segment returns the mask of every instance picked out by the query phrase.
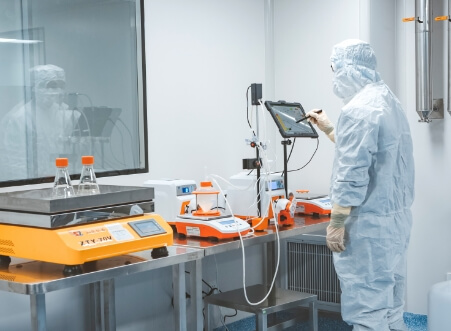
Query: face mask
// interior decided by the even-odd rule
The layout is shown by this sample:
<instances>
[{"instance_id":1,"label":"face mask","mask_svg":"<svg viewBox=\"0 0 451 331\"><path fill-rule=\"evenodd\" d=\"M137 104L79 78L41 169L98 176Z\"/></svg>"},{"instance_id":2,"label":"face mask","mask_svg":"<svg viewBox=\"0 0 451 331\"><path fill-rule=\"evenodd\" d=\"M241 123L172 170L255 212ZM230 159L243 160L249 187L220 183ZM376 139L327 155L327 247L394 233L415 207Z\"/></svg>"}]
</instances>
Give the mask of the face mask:
<instances>
[{"instance_id":1,"label":"face mask","mask_svg":"<svg viewBox=\"0 0 451 331\"><path fill-rule=\"evenodd\" d=\"M46 109L53 107L58 107L61 105L63 97L63 90L62 90L58 88L40 88L35 91L37 105L41 108Z\"/></svg>"},{"instance_id":2,"label":"face mask","mask_svg":"<svg viewBox=\"0 0 451 331\"><path fill-rule=\"evenodd\" d=\"M350 97L357 92L356 84L352 81L351 77L349 77L345 71L346 70L340 70L335 73L333 80L333 91L335 95L342 99L346 99Z\"/></svg>"}]
</instances>

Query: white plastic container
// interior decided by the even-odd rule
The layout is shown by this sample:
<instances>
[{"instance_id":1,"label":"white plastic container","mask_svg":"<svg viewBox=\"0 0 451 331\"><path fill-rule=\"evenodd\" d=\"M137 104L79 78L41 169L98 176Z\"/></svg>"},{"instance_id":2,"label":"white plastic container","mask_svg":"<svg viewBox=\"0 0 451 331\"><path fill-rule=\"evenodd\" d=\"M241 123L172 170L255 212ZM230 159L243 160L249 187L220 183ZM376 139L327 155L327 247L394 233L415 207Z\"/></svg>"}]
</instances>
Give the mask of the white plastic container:
<instances>
[{"instance_id":1,"label":"white plastic container","mask_svg":"<svg viewBox=\"0 0 451 331\"><path fill-rule=\"evenodd\" d=\"M200 187L198 191L196 191L197 199L197 203L204 212L208 212L209 211L216 205L217 195L213 188L212 183L207 181L203 181L205 182L200 182Z\"/></svg>"},{"instance_id":2,"label":"white plastic container","mask_svg":"<svg viewBox=\"0 0 451 331\"><path fill-rule=\"evenodd\" d=\"M428 331L438 331L451 330L451 280L449 281L441 282L433 285L430 290L428 294Z\"/></svg>"}]
</instances>

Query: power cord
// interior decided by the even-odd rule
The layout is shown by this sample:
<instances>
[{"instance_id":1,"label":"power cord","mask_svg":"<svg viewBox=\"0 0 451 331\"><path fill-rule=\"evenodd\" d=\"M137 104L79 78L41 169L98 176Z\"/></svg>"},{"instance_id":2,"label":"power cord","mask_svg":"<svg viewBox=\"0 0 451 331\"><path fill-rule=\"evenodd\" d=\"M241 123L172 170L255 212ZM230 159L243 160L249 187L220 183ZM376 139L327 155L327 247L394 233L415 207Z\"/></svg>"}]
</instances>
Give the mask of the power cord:
<instances>
[{"instance_id":1,"label":"power cord","mask_svg":"<svg viewBox=\"0 0 451 331\"><path fill-rule=\"evenodd\" d=\"M297 169L289 170L286 172L293 172L301 170L304 168L311 162L317 151L319 146L319 138L315 138L317 139L317 145L314 152L313 153L309 160L301 167ZM278 171L276 172L272 172L272 174L276 174L281 173L283 177L284 171ZM290 154L291 156L291 151Z\"/></svg>"},{"instance_id":2,"label":"power cord","mask_svg":"<svg viewBox=\"0 0 451 331\"><path fill-rule=\"evenodd\" d=\"M202 283L206 285L209 289L210 290L206 291L202 290L202 299L204 299L209 296L213 294L217 291L217 292L222 293L222 292L218 287L214 287L207 282L203 279L202 278ZM220 310L221 319L221 323L227 331L229 330L225 324L227 318L233 317L237 315L238 311L234 308L235 313L230 315L231 314L222 316L221 312ZM202 311L204 322L205 320L205 308L203 308ZM191 298L190 294L186 291L186 298ZM186 275L191 273L189 271L185 271ZM172 304L173 306L173 302L172 300Z\"/></svg>"},{"instance_id":3,"label":"power cord","mask_svg":"<svg viewBox=\"0 0 451 331\"><path fill-rule=\"evenodd\" d=\"M278 216L273 207L271 203L270 204L271 207L276 220L275 225L276 232L277 250L277 259L276 266L273 279L272 280L270 288L268 292L263 299L257 302L251 302L247 296L246 285L246 277L245 273L246 269L245 253L244 246L243 237L240 231L239 232L238 224L235 217L232 209L222 189L214 177L211 178L215 183L219 190L221 194L224 198L227 206L231 213L232 217L235 221L236 230L239 236L242 252L243 281L243 289L245 298L248 304L253 305L258 305L264 302L269 296L273 288L278 270L279 266L280 258L280 241L278 229L278 225L277 218Z\"/></svg>"}]
</instances>

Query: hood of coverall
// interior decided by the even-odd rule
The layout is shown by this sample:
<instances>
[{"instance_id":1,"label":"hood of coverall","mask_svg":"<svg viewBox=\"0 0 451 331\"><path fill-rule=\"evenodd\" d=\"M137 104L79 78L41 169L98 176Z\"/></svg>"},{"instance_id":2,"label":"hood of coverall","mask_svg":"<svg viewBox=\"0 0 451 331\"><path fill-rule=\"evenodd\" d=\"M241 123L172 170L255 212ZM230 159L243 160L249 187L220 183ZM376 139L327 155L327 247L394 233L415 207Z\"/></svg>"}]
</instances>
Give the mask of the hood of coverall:
<instances>
[{"instance_id":1,"label":"hood of coverall","mask_svg":"<svg viewBox=\"0 0 451 331\"><path fill-rule=\"evenodd\" d=\"M42 65L36 66L30 69L31 79L33 86L37 105L41 108L46 109L60 105L63 99L65 90L65 73L63 69L54 65L49 64L47 65Z\"/></svg>"},{"instance_id":2,"label":"hood of coverall","mask_svg":"<svg viewBox=\"0 0 451 331\"><path fill-rule=\"evenodd\" d=\"M369 44L360 40L354 39L348 39L334 46L330 57L332 68L334 72L333 85L333 90L336 95L343 100L345 104L351 100L353 96L365 86L380 80L380 76L376 69L377 63L375 55L373 50Z\"/></svg>"}]
</instances>

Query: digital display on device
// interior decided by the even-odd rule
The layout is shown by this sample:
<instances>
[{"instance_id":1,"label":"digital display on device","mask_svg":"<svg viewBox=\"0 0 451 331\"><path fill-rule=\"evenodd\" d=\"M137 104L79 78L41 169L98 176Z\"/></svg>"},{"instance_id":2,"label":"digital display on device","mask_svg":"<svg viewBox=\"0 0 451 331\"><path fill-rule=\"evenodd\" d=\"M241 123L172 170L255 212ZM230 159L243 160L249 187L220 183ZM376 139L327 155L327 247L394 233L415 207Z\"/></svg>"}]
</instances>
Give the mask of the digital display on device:
<instances>
[{"instance_id":1,"label":"digital display on device","mask_svg":"<svg viewBox=\"0 0 451 331\"><path fill-rule=\"evenodd\" d=\"M146 220L141 220L127 223L136 231L136 233L141 237L145 237L159 234L166 233L166 231L162 228L159 225L154 219L148 219Z\"/></svg>"},{"instance_id":2,"label":"digital display on device","mask_svg":"<svg viewBox=\"0 0 451 331\"><path fill-rule=\"evenodd\" d=\"M284 189L284 184L283 180L273 180L268 183L269 185L270 190L275 190Z\"/></svg>"},{"instance_id":3,"label":"digital display on device","mask_svg":"<svg viewBox=\"0 0 451 331\"><path fill-rule=\"evenodd\" d=\"M222 225L226 225L235 223L235 220L231 219L233 220L220 221L220 222Z\"/></svg>"},{"instance_id":4,"label":"digital display on device","mask_svg":"<svg viewBox=\"0 0 451 331\"><path fill-rule=\"evenodd\" d=\"M287 138L305 137L314 138L318 138L318 135L311 123L306 120L298 122L300 120L305 117L305 111L300 103L289 103L282 101L274 102L270 101L266 101L265 106L270 113L278 128L282 137Z\"/></svg>"}]
</instances>

